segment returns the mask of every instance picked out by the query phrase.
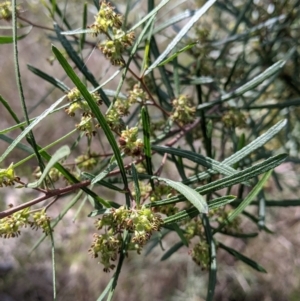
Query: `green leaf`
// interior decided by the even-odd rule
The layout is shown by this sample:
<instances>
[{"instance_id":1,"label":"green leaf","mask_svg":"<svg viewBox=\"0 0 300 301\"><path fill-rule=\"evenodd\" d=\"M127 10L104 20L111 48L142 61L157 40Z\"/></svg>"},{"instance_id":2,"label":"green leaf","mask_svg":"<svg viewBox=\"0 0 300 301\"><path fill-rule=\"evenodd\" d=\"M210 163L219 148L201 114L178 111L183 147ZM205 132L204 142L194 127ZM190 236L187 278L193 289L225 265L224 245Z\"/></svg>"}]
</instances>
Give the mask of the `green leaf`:
<instances>
[{"instance_id":1,"label":"green leaf","mask_svg":"<svg viewBox=\"0 0 300 301\"><path fill-rule=\"evenodd\" d=\"M188 218L191 219L197 216L199 213L198 209L194 207L187 209L185 209L171 216L166 217L164 220L164 225L172 224L173 223L177 223ZM230 196L225 196L218 198L215 199L209 202L208 205L209 210L218 208L232 202L237 198L234 196L228 195ZM149 204L149 206L154 207L156 206L156 202L152 202L154 203ZM161 207L164 204L160 204Z\"/></svg>"},{"instance_id":2,"label":"green leaf","mask_svg":"<svg viewBox=\"0 0 300 301\"><path fill-rule=\"evenodd\" d=\"M197 208L200 213L208 213L208 206L206 202L202 196L197 192L196 191L180 182L176 182L165 178L155 177L152 178L160 181L164 181L167 185L178 191L180 193Z\"/></svg>"},{"instance_id":3,"label":"green leaf","mask_svg":"<svg viewBox=\"0 0 300 301\"><path fill-rule=\"evenodd\" d=\"M232 186L239 183L247 181L256 176L264 173L274 168L279 165L286 160L288 154L282 154L275 156L253 166L243 170L235 174L202 186L196 189L198 191L203 194L215 191L223 188Z\"/></svg>"},{"instance_id":4,"label":"green leaf","mask_svg":"<svg viewBox=\"0 0 300 301\"><path fill-rule=\"evenodd\" d=\"M136 168L134 163L133 162L131 166L132 172L132 177L134 182L135 192L135 200L137 204L138 207L140 204L141 193L140 190L138 176Z\"/></svg>"},{"instance_id":5,"label":"green leaf","mask_svg":"<svg viewBox=\"0 0 300 301\"><path fill-rule=\"evenodd\" d=\"M168 63L177 57L179 54L184 52L190 49L195 46L198 42L196 41L197 42L193 42L189 44L177 51L169 57L161 62L161 63L158 64L158 66L162 66Z\"/></svg>"},{"instance_id":6,"label":"green leaf","mask_svg":"<svg viewBox=\"0 0 300 301\"><path fill-rule=\"evenodd\" d=\"M65 31L61 32L61 35L70 35L85 34L90 34L94 33L94 30L92 29L85 29L79 28L77 29L72 30L68 31Z\"/></svg>"},{"instance_id":7,"label":"green leaf","mask_svg":"<svg viewBox=\"0 0 300 301\"><path fill-rule=\"evenodd\" d=\"M116 186L109 182L102 180L97 181L93 181L94 180L96 176L92 174L86 172L82 172L81 175L84 178L94 182L93 183L93 184L103 186L105 187L121 193L125 193L126 192L122 189Z\"/></svg>"},{"instance_id":8,"label":"green leaf","mask_svg":"<svg viewBox=\"0 0 300 301\"><path fill-rule=\"evenodd\" d=\"M167 4L170 0L163 0L149 13L143 18L130 29L126 32L130 32L133 31L140 26L150 18L158 12L161 8Z\"/></svg>"},{"instance_id":9,"label":"green leaf","mask_svg":"<svg viewBox=\"0 0 300 301\"><path fill-rule=\"evenodd\" d=\"M260 265L258 263L247 257L235 250L225 245L220 242L218 242L219 247L225 250L230 254L237 258L237 259L242 261L254 269L260 272L267 273L267 271Z\"/></svg>"},{"instance_id":10,"label":"green leaf","mask_svg":"<svg viewBox=\"0 0 300 301\"><path fill-rule=\"evenodd\" d=\"M244 182L256 176L266 172L274 168L282 163L286 159L287 155L285 154L281 154L270 158L265 161L243 170L234 175L223 178L197 188L196 187L196 191L202 194L207 194L219 190L223 188L232 186L236 184ZM181 196L176 196L170 198L158 201L155 202L155 206L165 205L179 202L184 200L185 198Z\"/></svg>"},{"instance_id":11,"label":"green leaf","mask_svg":"<svg viewBox=\"0 0 300 301\"><path fill-rule=\"evenodd\" d=\"M13 43L13 36L0 36L0 44L8 44ZM32 28L32 26L28 26L28 30L23 34L16 37L17 40L23 39L25 37L31 32Z\"/></svg>"},{"instance_id":12,"label":"green leaf","mask_svg":"<svg viewBox=\"0 0 300 301\"><path fill-rule=\"evenodd\" d=\"M197 108L197 110L201 110L209 108L215 105L232 99L242 95L248 91L252 90L264 81L272 76L282 69L286 62L285 60L280 60L264 71L245 84L233 91L225 94L221 96L222 97L218 100L212 101L202 104L200 104Z\"/></svg>"},{"instance_id":13,"label":"green leaf","mask_svg":"<svg viewBox=\"0 0 300 301\"><path fill-rule=\"evenodd\" d=\"M28 64L27 65L28 69L36 75L40 77L46 81L50 83L54 86L58 88L64 92L69 92L71 89L63 83L63 82L56 78L51 76L44 72Z\"/></svg>"},{"instance_id":14,"label":"green leaf","mask_svg":"<svg viewBox=\"0 0 300 301\"><path fill-rule=\"evenodd\" d=\"M84 75L89 82L98 90L101 97L106 106L108 107L110 106L110 102L108 98L104 92L99 86L97 81L94 76L88 69L86 65L78 55L72 46L72 45L66 38L66 37L61 34L61 30L57 24L54 24L54 28L58 38L64 48L68 54L69 56L75 64L80 72Z\"/></svg>"},{"instance_id":15,"label":"green leaf","mask_svg":"<svg viewBox=\"0 0 300 301\"><path fill-rule=\"evenodd\" d=\"M164 59L176 46L180 41L187 33L191 28L199 19L201 16L205 14L210 7L214 4L216 0L209 0L198 10L196 12L189 22L185 25L175 37L165 50L154 62L146 71L145 74L146 75L149 73L161 63Z\"/></svg>"},{"instance_id":16,"label":"green leaf","mask_svg":"<svg viewBox=\"0 0 300 301\"><path fill-rule=\"evenodd\" d=\"M246 207L250 204L260 191L271 175L272 174L272 170L269 170L256 185L251 191L240 205L236 208L234 210L220 226L216 229L214 233L218 232L220 230L225 226L233 221Z\"/></svg>"},{"instance_id":17,"label":"green leaf","mask_svg":"<svg viewBox=\"0 0 300 301\"><path fill-rule=\"evenodd\" d=\"M113 285L114 281L114 278L112 277L109 282L105 288L102 292L100 296L98 297L97 301L101 301L104 300L104 299L108 293L111 289Z\"/></svg>"},{"instance_id":18,"label":"green leaf","mask_svg":"<svg viewBox=\"0 0 300 301\"><path fill-rule=\"evenodd\" d=\"M221 230L222 231L218 231L218 233L229 236L239 238L252 238L257 237L259 233L258 232L250 233L237 233L229 232L225 232Z\"/></svg>"},{"instance_id":19,"label":"green leaf","mask_svg":"<svg viewBox=\"0 0 300 301\"><path fill-rule=\"evenodd\" d=\"M164 254L161 258L161 261L163 261L169 258L170 257L182 247L184 246L184 244L181 240L180 242L178 242L174 245L166 252Z\"/></svg>"},{"instance_id":20,"label":"green leaf","mask_svg":"<svg viewBox=\"0 0 300 301\"><path fill-rule=\"evenodd\" d=\"M63 96L53 104L47 109L29 125L24 130L13 142L5 151L0 158L0 164L8 155L17 145L36 125L48 115L63 101L66 96Z\"/></svg>"},{"instance_id":21,"label":"green leaf","mask_svg":"<svg viewBox=\"0 0 300 301\"><path fill-rule=\"evenodd\" d=\"M224 160L222 163L217 162L225 166L230 166L238 162L247 156L251 153L259 148L265 144L270 140L280 131L285 127L287 123L287 119L283 119L285 120L282 120L277 123L266 132L244 147L243 148ZM208 170L197 175L191 177L187 179L188 180L183 182L185 183L189 183L195 181L199 181L205 179L209 177L216 172L212 169Z\"/></svg>"},{"instance_id":22,"label":"green leaf","mask_svg":"<svg viewBox=\"0 0 300 301\"><path fill-rule=\"evenodd\" d=\"M90 107L93 113L98 121L106 136L111 146L113 151L120 170L125 187L127 187L127 179L125 170L122 158L120 152L119 148L113 135L107 123L105 118L84 84L83 84L75 73L73 69L55 46L52 46L52 50L54 54L65 71L74 84L78 89Z\"/></svg>"},{"instance_id":23,"label":"green leaf","mask_svg":"<svg viewBox=\"0 0 300 301\"><path fill-rule=\"evenodd\" d=\"M109 173L115 169L118 165L114 160L112 163L110 163L108 167L98 175L94 177L94 178L91 183L92 184L94 184L100 181L106 177Z\"/></svg>"},{"instance_id":24,"label":"green leaf","mask_svg":"<svg viewBox=\"0 0 300 301\"><path fill-rule=\"evenodd\" d=\"M162 153L167 153L188 159L210 169L211 170L213 170L213 173L218 172L224 175L231 175L237 173L237 171L231 167L225 164L204 156L191 151L162 146L152 145L152 150Z\"/></svg>"},{"instance_id":25,"label":"green leaf","mask_svg":"<svg viewBox=\"0 0 300 301\"><path fill-rule=\"evenodd\" d=\"M147 109L147 107L143 107L141 110L142 121L143 129L144 146L144 150L146 162L146 166L147 172L149 175L153 175L152 168L152 161L151 156L152 156L151 152L150 133L150 118Z\"/></svg>"},{"instance_id":26,"label":"green leaf","mask_svg":"<svg viewBox=\"0 0 300 301\"><path fill-rule=\"evenodd\" d=\"M189 243L185 236L184 235L184 231L179 227L177 223L172 223L174 224L168 224L168 229L171 229L176 232L184 245L187 246L189 245Z\"/></svg>"},{"instance_id":27,"label":"green leaf","mask_svg":"<svg viewBox=\"0 0 300 301\"><path fill-rule=\"evenodd\" d=\"M27 187L30 188L35 188L41 185L45 178L48 174L51 168L58 162L69 155L70 153L70 148L67 146L63 146L55 152L51 159L48 163L43 172L39 180L38 181L27 184Z\"/></svg>"},{"instance_id":28,"label":"green leaf","mask_svg":"<svg viewBox=\"0 0 300 301\"><path fill-rule=\"evenodd\" d=\"M16 114L9 104L2 96L1 94L0 96L0 101L2 104L6 109L14 120L15 122L19 124L20 122L20 121L17 116ZM23 131L23 127L21 126L20 127Z\"/></svg>"},{"instance_id":29,"label":"green leaf","mask_svg":"<svg viewBox=\"0 0 300 301\"><path fill-rule=\"evenodd\" d=\"M107 214L111 213L111 210L106 208L101 208L103 209L98 209L94 210L88 214L88 217L94 217L100 215Z\"/></svg>"},{"instance_id":30,"label":"green leaf","mask_svg":"<svg viewBox=\"0 0 300 301\"><path fill-rule=\"evenodd\" d=\"M212 301L213 299L216 284L217 280L217 262L216 247L215 242L213 238L210 224L209 219L206 215L202 215L202 223L205 231L205 235L207 243L209 246L209 255L210 259L209 270L209 281L207 289L207 294L206 301Z\"/></svg>"}]
</instances>

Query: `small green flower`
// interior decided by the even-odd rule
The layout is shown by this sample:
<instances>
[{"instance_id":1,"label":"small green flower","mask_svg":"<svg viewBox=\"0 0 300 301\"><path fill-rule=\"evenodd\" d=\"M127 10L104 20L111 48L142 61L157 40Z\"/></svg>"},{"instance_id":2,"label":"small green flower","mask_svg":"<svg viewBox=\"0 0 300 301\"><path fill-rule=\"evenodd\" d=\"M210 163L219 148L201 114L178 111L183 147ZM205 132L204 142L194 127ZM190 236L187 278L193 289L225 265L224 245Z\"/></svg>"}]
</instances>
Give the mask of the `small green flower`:
<instances>
[{"instance_id":1,"label":"small green flower","mask_svg":"<svg viewBox=\"0 0 300 301\"><path fill-rule=\"evenodd\" d=\"M114 268L114 265L110 262L116 260L117 256L121 249L122 243L122 235L125 230L129 231L132 235L131 243L129 242L128 250L136 250L139 254L143 247L150 238L153 232L159 230L163 222L160 216L153 212L151 209L143 207L140 209L128 209L123 206L116 209L112 208L108 214L103 215L103 217L95 222L97 230L103 229L106 234L94 234L94 239L89 252L94 258L100 257L100 261L104 266L104 271L109 271Z\"/></svg>"},{"instance_id":2,"label":"small green flower","mask_svg":"<svg viewBox=\"0 0 300 301\"><path fill-rule=\"evenodd\" d=\"M65 110L69 116L75 116L75 112L79 110L81 110L83 115L91 115L92 117L92 113L87 101L85 101L83 97L77 88L73 88L67 95L69 101L72 102L69 107ZM102 103L99 94L96 92L92 92L94 93L90 93L90 94L94 101L97 105L101 105Z\"/></svg>"},{"instance_id":3,"label":"small green flower","mask_svg":"<svg viewBox=\"0 0 300 301\"><path fill-rule=\"evenodd\" d=\"M11 1L5 1L2 3L0 3L0 19L3 19L7 21L10 21L12 17L12 11L13 13L12 5ZM19 4L16 8L17 12L17 15L20 11L20 7Z\"/></svg>"},{"instance_id":4,"label":"small green flower","mask_svg":"<svg viewBox=\"0 0 300 301\"><path fill-rule=\"evenodd\" d=\"M228 111L222 116L222 121L225 127L230 128L237 128L235 127L243 128L247 125L246 120L246 115L239 110L233 108Z\"/></svg>"},{"instance_id":5,"label":"small green flower","mask_svg":"<svg viewBox=\"0 0 300 301\"><path fill-rule=\"evenodd\" d=\"M19 177L15 176L13 164L12 162L9 167L5 169L0 169L0 187L7 186L11 186L15 184L15 182L20 180Z\"/></svg>"},{"instance_id":6,"label":"small green flower","mask_svg":"<svg viewBox=\"0 0 300 301\"><path fill-rule=\"evenodd\" d=\"M86 136L90 136L88 137L95 136L96 134L96 130L95 132L93 124L92 120L92 117L88 116L82 116L81 119L80 123L75 125L78 130L85 132Z\"/></svg>"},{"instance_id":7,"label":"small green flower","mask_svg":"<svg viewBox=\"0 0 300 301\"><path fill-rule=\"evenodd\" d=\"M115 265L110 262L116 260L121 248L122 244L122 239L120 235L119 234L116 238L113 234L111 230L105 234L97 235L99 234L94 234L94 238L91 246L88 252L90 253L92 257L97 258L98 258L100 253L100 263L104 266L104 270L105 272L109 272L110 270L114 269Z\"/></svg>"},{"instance_id":8,"label":"small green flower","mask_svg":"<svg viewBox=\"0 0 300 301\"><path fill-rule=\"evenodd\" d=\"M188 99L186 95L181 95L176 99L174 99L172 103L174 110L172 113L171 118L173 121L177 122L181 125L184 125L192 122L195 120L195 116L196 108L192 106L191 107L191 102L189 98Z\"/></svg>"},{"instance_id":9,"label":"small green flower","mask_svg":"<svg viewBox=\"0 0 300 301\"><path fill-rule=\"evenodd\" d=\"M194 261L199 265L200 265L203 270L207 270L209 268L210 260L209 250L209 246L205 241L201 241L195 245L193 249L190 253Z\"/></svg>"},{"instance_id":10,"label":"small green flower","mask_svg":"<svg viewBox=\"0 0 300 301\"><path fill-rule=\"evenodd\" d=\"M138 84L135 84L132 90L129 91L129 93L128 100L130 105L137 103L139 101L143 103L148 97L147 98L147 93L143 91L144 90L140 88Z\"/></svg>"},{"instance_id":11,"label":"small green flower","mask_svg":"<svg viewBox=\"0 0 300 301\"><path fill-rule=\"evenodd\" d=\"M119 139L119 143L120 147L124 152L127 155L136 156L140 156L144 147L142 140L137 138L138 136L138 127L134 127L129 129L124 130L121 132L121 136Z\"/></svg>"},{"instance_id":12,"label":"small green flower","mask_svg":"<svg viewBox=\"0 0 300 301\"><path fill-rule=\"evenodd\" d=\"M17 212L11 215L0 220L0 237L8 238L12 237L16 237L20 235L20 228L25 227L30 223L28 219L29 219L29 208L25 208L24 210L20 211Z\"/></svg>"},{"instance_id":13,"label":"small green flower","mask_svg":"<svg viewBox=\"0 0 300 301\"><path fill-rule=\"evenodd\" d=\"M101 3L100 9L98 13L95 17L95 22L90 26L89 26L93 31L93 35L96 36L99 34L104 33L104 34L108 32L108 29L117 28L117 29L121 28L123 19L121 15L114 12L114 7L109 3L105 1L107 0L102 0Z\"/></svg>"},{"instance_id":14,"label":"small green flower","mask_svg":"<svg viewBox=\"0 0 300 301\"><path fill-rule=\"evenodd\" d=\"M96 158L96 154L85 154L87 155L82 155L76 158L75 161L75 162L79 168L87 170L91 170L92 169L97 165L98 161Z\"/></svg>"},{"instance_id":15,"label":"small green flower","mask_svg":"<svg viewBox=\"0 0 300 301\"><path fill-rule=\"evenodd\" d=\"M47 235L51 232L53 231L50 225L50 217L48 217L45 211L46 210L43 210L39 211L34 214L33 215L33 222L31 222L31 227L35 229L42 228L44 233Z\"/></svg>"},{"instance_id":16,"label":"small green flower","mask_svg":"<svg viewBox=\"0 0 300 301\"><path fill-rule=\"evenodd\" d=\"M105 56L105 57L111 61L112 65L120 65L120 66L124 65L124 60L122 56L122 55L127 48L131 46L135 37L133 32L125 33L124 31L117 29L119 30L114 30L114 37L110 40L106 40L100 43L98 46L100 50Z\"/></svg>"}]
</instances>

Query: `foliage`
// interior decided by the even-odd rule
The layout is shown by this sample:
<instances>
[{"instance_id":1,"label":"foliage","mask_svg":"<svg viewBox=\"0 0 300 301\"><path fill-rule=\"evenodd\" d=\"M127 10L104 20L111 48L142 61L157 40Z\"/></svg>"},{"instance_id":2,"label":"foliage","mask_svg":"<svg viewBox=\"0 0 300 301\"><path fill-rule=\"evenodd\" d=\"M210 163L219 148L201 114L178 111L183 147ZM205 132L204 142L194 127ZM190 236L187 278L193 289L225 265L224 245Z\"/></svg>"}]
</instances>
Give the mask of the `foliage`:
<instances>
[{"instance_id":1,"label":"foliage","mask_svg":"<svg viewBox=\"0 0 300 301\"><path fill-rule=\"evenodd\" d=\"M53 26L51 38L57 46L52 45L53 64L58 64L72 83L72 88L63 80L36 67L28 65L30 71L65 94L36 117L30 118L19 66L18 39L27 39L27 34L17 36L17 31L26 25L46 29L45 25L38 25L25 18L21 7L6 0L0 7L1 17L11 24L12 36L0 36L0 44L12 43L14 50L15 70L24 122L19 119L7 100L0 96L2 110L8 110L16 124L0 131L0 138L10 144L0 158L3 165L17 148L24 152L24 158L0 170L0 185L36 190L43 196L0 212L0 235L6 238L19 236L23 227L41 228L50 238L54 247L55 237L51 232L67 211L52 219L45 213L64 195L81 189L83 193L77 199L89 197L90 218L95 218L95 232L88 252L102 264L105 272L115 270L112 279L98 300L112 299L124 261L129 252L136 251L137 256L151 243L150 251L161 244L160 237L152 234L164 230L164 240L172 233L177 233L179 241L164 254L163 261L186 246L193 261L209 274L206 300L213 300L217 273L217 251L222 249L259 272L267 272L261 265L225 244L217 234L251 239L256 234L245 232L241 225L242 219L249 218L259 230L269 231L265 223L265 208L269 206L299 206L299 200L271 202L268 198L267 181L272 177L279 190L285 181L274 169L288 158L298 163L297 155L299 144L297 139L299 94L297 27L299 16L296 0L270 4L248 1L240 5L238 1L191 1L195 10L179 11L165 21L171 1L165 0L155 7L154 1L126 1L126 11L117 10L109 1L104 0L98 3L83 5L83 28L74 30L69 25L77 22L78 15L64 15L62 8L64 4L52 1L42 3L52 19L58 21ZM62 110L76 121L74 130L62 133L61 138L42 147L33 132L37 125L42 126L47 117ZM85 63L88 58L83 50L90 48L101 53L99 66L107 59L114 73L110 77L98 79ZM16 174L32 158L36 158L35 182L25 183ZM140 21L134 20L130 29L131 11L140 4L146 5L148 10ZM47 150L75 133L79 134L72 145L59 148L54 153ZM90 5L97 8L93 23L87 26L87 9ZM106 200L99 193L99 187L113 191L116 198ZM95 145L104 139L112 152L99 152ZM18 127L22 133L13 140L8 134ZM249 205L258 206L258 215L246 211ZM285 141L281 131L285 128L289 134L289 141ZM53 277L53 295L56 300L55 277ZM21 142L25 137L28 145ZM67 163L67 159L73 160L72 164Z\"/></svg>"}]
</instances>

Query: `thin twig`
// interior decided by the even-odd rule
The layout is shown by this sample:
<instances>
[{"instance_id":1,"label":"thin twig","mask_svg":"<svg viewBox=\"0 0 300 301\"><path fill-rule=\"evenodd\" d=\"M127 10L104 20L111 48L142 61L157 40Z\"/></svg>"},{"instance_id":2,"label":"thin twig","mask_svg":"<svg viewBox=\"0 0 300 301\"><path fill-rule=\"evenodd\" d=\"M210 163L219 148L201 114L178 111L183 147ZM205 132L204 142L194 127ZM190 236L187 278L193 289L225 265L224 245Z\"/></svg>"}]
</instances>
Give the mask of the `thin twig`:
<instances>
[{"instance_id":1,"label":"thin twig","mask_svg":"<svg viewBox=\"0 0 300 301\"><path fill-rule=\"evenodd\" d=\"M67 193L72 192L80 188L89 186L91 182L88 180L82 182L67 186L63 188L55 189L45 192L47 193L43 196L30 201L20 205L8 209L4 211L0 212L0 219L1 219L21 210L39 203L52 197L57 196L61 196Z\"/></svg>"}]
</instances>

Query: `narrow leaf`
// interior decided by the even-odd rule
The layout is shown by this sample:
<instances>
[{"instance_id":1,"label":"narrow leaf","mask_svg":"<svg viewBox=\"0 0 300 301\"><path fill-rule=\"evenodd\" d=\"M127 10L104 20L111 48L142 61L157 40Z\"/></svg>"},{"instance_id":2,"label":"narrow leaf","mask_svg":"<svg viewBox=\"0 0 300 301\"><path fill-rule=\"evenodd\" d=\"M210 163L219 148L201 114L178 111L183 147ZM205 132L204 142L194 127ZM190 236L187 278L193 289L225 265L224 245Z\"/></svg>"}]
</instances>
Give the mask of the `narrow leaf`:
<instances>
[{"instance_id":1,"label":"narrow leaf","mask_svg":"<svg viewBox=\"0 0 300 301\"><path fill-rule=\"evenodd\" d=\"M209 8L214 4L216 0L209 0L198 10L196 12L189 22L185 25L164 51L146 71L145 74L146 75L159 65L164 59L176 46L180 41L187 33L191 28L199 19L204 13L206 13Z\"/></svg>"},{"instance_id":2,"label":"narrow leaf","mask_svg":"<svg viewBox=\"0 0 300 301\"><path fill-rule=\"evenodd\" d=\"M181 241L179 242L178 242L174 245L166 252L164 254L161 258L161 261L163 261L169 258L170 257L182 247L184 246L183 242Z\"/></svg>"},{"instance_id":3,"label":"narrow leaf","mask_svg":"<svg viewBox=\"0 0 300 301\"><path fill-rule=\"evenodd\" d=\"M151 175L153 174L152 169L151 151L150 136L150 118L146 107L143 107L141 111L142 120L143 130L144 145L144 149L146 161L147 174Z\"/></svg>"},{"instance_id":4,"label":"narrow leaf","mask_svg":"<svg viewBox=\"0 0 300 301\"><path fill-rule=\"evenodd\" d=\"M231 167L225 164L204 156L191 151L162 146L152 145L152 150L163 153L167 153L188 159L201 165L208 168L212 169L214 172L212 173L218 172L224 175L231 175L237 173L237 171Z\"/></svg>"},{"instance_id":5,"label":"narrow leaf","mask_svg":"<svg viewBox=\"0 0 300 301\"><path fill-rule=\"evenodd\" d=\"M208 206L206 202L202 196L197 192L191 188L187 186L182 183L173 181L165 178L153 177L155 180L155 178L159 180L159 181L163 181L169 186L176 190L180 193L197 208L200 213L208 213Z\"/></svg>"},{"instance_id":6,"label":"narrow leaf","mask_svg":"<svg viewBox=\"0 0 300 301\"><path fill-rule=\"evenodd\" d=\"M58 88L64 92L69 92L70 90L70 88L63 83L63 82L56 78L51 76L44 72L28 64L27 65L28 69L36 75L40 77L46 81L50 83L54 86Z\"/></svg>"},{"instance_id":7,"label":"narrow leaf","mask_svg":"<svg viewBox=\"0 0 300 301\"><path fill-rule=\"evenodd\" d=\"M103 171L92 180L91 184L94 184L100 181L105 178L108 174L118 166L118 165L115 161L113 162Z\"/></svg>"},{"instance_id":8,"label":"narrow leaf","mask_svg":"<svg viewBox=\"0 0 300 301\"><path fill-rule=\"evenodd\" d=\"M168 63L177 57L179 54L184 52L190 49L195 46L198 42L194 42L189 44L177 51L168 58L164 60L160 63L159 62L158 66L162 66Z\"/></svg>"},{"instance_id":9,"label":"narrow leaf","mask_svg":"<svg viewBox=\"0 0 300 301\"><path fill-rule=\"evenodd\" d=\"M268 180L272 173L272 170L269 170L256 185L251 191L240 205L236 208L234 210L227 218L215 231L215 233L222 229L225 226L233 221L246 207L250 204L260 191L263 187L267 180Z\"/></svg>"},{"instance_id":10,"label":"narrow leaf","mask_svg":"<svg viewBox=\"0 0 300 301\"><path fill-rule=\"evenodd\" d=\"M230 254L237 258L237 259L242 261L254 269L260 272L267 273L267 271L260 265L258 263L247 257L235 250L225 245L220 242L218 242L218 246L223 249L227 251Z\"/></svg>"},{"instance_id":11,"label":"narrow leaf","mask_svg":"<svg viewBox=\"0 0 300 301\"><path fill-rule=\"evenodd\" d=\"M0 36L0 44L8 44L13 43L13 36ZM31 31L32 30L32 26L28 26L28 28L26 32L25 33L18 36L15 38L18 40L25 38Z\"/></svg>"},{"instance_id":12,"label":"narrow leaf","mask_svg":"<svg viewBox=\"0 0 300 301\"><path fill-rule=\"evenodd\" d=\"M94 88L98 88L99 93L106 106L108 107L110 106L110 102L108 98L104 92L99 86L97 81L94 76L88 69L86 65L81 59L76 52L69 41L68 41L66 37L61 34L61 30L57 24L54 24L54 28L56 32L58 38L64 48L68 54L79 70L94 87Z\"/></svg>"},{"instance_id":13,"label":"narrow leaf","mask_svg":"<svg viewBox=\"0 0 300 301\"><path fill-rule=\"evenodd\" d=\"M30 188L35 188L41 185L45 178L48 174L51 168L58 162L62 159L66 157L70 154L70 148L67 146L63 146L55 152L50 161L49 161L42 174L38 181L27 184L27 187Z\"/></svg>"},{"instance_id":14,"label":"narrow leaf","mask_svg":"<svg viewBox=\"0 0 300 301\"><path fill-rule=\"evenodd\" d=\"M132 175L134 183L135 191L135 200L138 206L140 205L141 192L140 191L139 183L137 171L134 162L131 167L132 171Z\"/></svg>"},{"instance_id":15,"label":"narrow leaf","mask_svg":"<svg viewBox=\"0 0 300 301\"><path fill-rule=\"evenodd\" d=\"M170 0L164 0L162 1L149 13L137 23L130 29L126 32L130 32L136 29L137 28L158 12L161 8L167 4Z\"/></svg>"},{"instance_id":16,"label":"narrow leaf","mask_svg":"<svg viewBox=\"0 0 300 301\"><path fill-rule=\"evenodd\" d=\"M198 209L194 207L191 207L193 208L185 209L171 216L166 217L164 220L164 225L172 224L173 223L177 223L188 218L191 219L197 216L199 213ZM208 206L209 210L218 208L226 205L232 202L237 198L234 196L228 195L230 196L226 196L218 198L217 198L209 202ZM152 202L154 203L150 203L151 207L155 207L156 202ZM162 206L162 204L159 205Z\"/></svg>"},{"instance_id":17,"label":"narrow leaf","mask_svg":"<svg viewBox=\"0 0 300 301\"><path fill-rule=\"evenodd\" d=\"M56 57L67 74L74 84L76 86L87 102L98 121L106 136L111 146L113 151L121 173L124 184L127 188L127 179L125 170L122 158L120 152L119 148L113 135L107 123L105 118L84 84L80 80L72 68L67 61L55 46L52 46L52 50Z\"/></svg>"},{"instance_id":18,"label":"narrow leaf","mask_svg":"<svg viewBox=\"0 0 300 301\"><path fill-rule=\"evenodd\" d=\"M254 151L262 146L270 140L280 131L285 127L287 123L287 119L283 119L285 120L282 120L277 123L266 132L244 147L243 148L224 160L221 164L225 165L230 166L238 162L247 156ZM195 176L189 178L187 181L188 182L196 180L199 181L207 178L216 172L212 169L209 169L209 170L201 173Z\"/></svg>"},{"instance_id":19,"label":"narrow leaf","mask_svg":"<svg viewBox=\"0 0 300 301\"><path fill-rule=\"evenodd\" d=\"M239 183L244 182L252 178L268 171L274 168L279 165L286 159L287 155L285 154L281 154L270 158L265 161L243 170L234 175L223 178L197 188L196 187L196 191L202 194L205 194L213 192L223 188L232 186ZM155 202L154 206L158 206L175 203L179 202L184 200L184 197L180 196L177 196L158 201Z\"/></svg>"},{"instance_id":20,"label":"narrow leaf","mask_svg":"<svg viewBox=\"0 0 300 301\"><path fill-rule=\"evenodd\" d=\"M197 110L201 110L209 108L215 105L232 99L242 95L248 91L249 91L256 87L264 81L272 76L276 73L281 69L282 69L286 62L285 60L281 60L275 63L263 72L245 84L233 91L226 94L222 95L220 99L202 104L200 104L197 108Z\"/></svg>"},{"instance_id":21,"label":"narrow leaf","mask_svg":"<svg viewBox=\"0 0 300 301\"><path fill-rule=\"evenodd\" d=\"M53 104L38 117L28 126L24 129L24 130L5 151L0 158L0 164L7 156L16 146L36 125L48 115L63 101L66 96L63 96Z\"/></svg>"}]
</instances>

